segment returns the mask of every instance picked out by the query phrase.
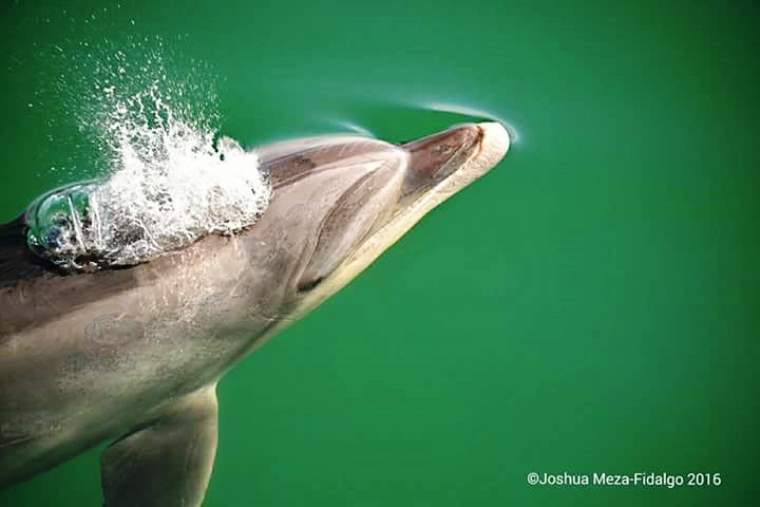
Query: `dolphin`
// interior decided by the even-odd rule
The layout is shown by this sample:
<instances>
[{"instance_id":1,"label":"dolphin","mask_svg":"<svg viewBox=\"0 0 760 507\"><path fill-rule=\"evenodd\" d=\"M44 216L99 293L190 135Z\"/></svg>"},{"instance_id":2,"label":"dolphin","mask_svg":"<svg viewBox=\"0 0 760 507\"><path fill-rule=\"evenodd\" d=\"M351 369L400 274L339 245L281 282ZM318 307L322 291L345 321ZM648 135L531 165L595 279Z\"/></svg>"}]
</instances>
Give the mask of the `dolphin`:
<instances>
[{"instance_id":1,"label":"dolphin","mask_svg":"<svg viewBox=\"0 0 760 507\"><path fill-rule=\"evenodd\" d=\"M510 137L501 123L463 124L401 146L355 135L334 135L274 143L256 150L273 187L270 203L257 224L232 236L209 235L183 249L133 267L64 274L32 253L26 244L24 216L0 227L0 486L22 481L67 460L104 441L112 441L101 455L101 483L105 506L200 506L210 479L217 445L217 383L227 370L293 321L300 318L347 284L431 210L497 165L509 149Z\"/></svg>"}]
</instances>

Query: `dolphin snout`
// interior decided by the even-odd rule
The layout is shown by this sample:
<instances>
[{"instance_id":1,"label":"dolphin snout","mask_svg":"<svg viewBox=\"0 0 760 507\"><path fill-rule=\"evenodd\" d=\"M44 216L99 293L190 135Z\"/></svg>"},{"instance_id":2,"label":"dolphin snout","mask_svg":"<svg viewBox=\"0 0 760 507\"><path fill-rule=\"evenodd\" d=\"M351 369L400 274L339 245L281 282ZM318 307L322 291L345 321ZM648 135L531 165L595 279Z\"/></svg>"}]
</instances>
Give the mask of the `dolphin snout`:
<instances>
[{"instance_id":1,"label":"dolphin snout","mask_svg":"<svg viewBox=\"0 0 760 507\"><path fill-rule=\"evenodd\" d=\"M467 184L494 167L504 156L508 150L510 138L504 126L496 122L463 124L401 146L409 153L409 165L402 191L402 200L413 199L426 192L456 173L458 180L466 180ZM459 185L454 191L465 185Z\"/></svg>"},{"instance_id":2,"label":"dolphin snout","mask_svg":"<svg viewBox=\"0 0 760 507\"><path fill-rule=\"evenodd\" d=\"M505 126L497 122L483 122L476 125L480 131L480 148L473 161L484 173L496 166L503 158L506 154L511 144L511 137Z\"/></svg>"}]
</instances>

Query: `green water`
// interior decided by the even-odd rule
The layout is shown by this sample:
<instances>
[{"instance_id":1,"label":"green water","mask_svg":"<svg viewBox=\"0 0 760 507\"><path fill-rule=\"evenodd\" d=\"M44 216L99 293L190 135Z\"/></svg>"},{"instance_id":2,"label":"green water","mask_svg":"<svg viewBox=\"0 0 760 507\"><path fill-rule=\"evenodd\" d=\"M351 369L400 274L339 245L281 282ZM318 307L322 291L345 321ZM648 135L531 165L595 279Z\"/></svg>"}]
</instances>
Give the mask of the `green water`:
<instances>
[{"instance_id":1,"label":"green water","mask_svg":"<svg viewBox=\"0 0 760 507\"><path fill-rule=\"evenodd\" d=\"M2 91L0 220L12 219L33 198L51 187L98 172L81 164L87 145L54 83L62 60L55 58L56 45L69 55L105 40L117 46L144 37L160 36L178 73L199 81L213 75L218 95L219 129L247 145L335 129L347 121L393 141L413 138L462 120L459 116L431 111L430 104L441 103L473 108L508 121L520 135L501 167L433 213L345 290L234 369L220 384L220 445L206 506L243 506L755 505L758 499L760 318L757 311L760 278L759 139L760 10L754 2L448 2L295 2L122 2L103 9L102 2L52 3L3 2L0 11ZM100 505L97 449L0 495L2 506ZM719 487L644 488L528 486L525 476L530 473L720 472Z\"/></svg>"}]
</instances>

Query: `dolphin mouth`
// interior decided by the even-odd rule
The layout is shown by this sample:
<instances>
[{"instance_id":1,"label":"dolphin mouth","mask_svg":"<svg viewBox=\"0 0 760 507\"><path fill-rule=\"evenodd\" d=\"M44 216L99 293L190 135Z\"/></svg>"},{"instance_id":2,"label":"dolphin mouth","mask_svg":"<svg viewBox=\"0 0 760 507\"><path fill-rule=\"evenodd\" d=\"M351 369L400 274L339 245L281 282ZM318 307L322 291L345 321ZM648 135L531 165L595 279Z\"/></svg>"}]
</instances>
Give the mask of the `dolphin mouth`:
<instances>
[{"instance_id":1,"label":"dolphin mouth","mask_svg":"<svg viewBox=\"0 0 760 507\"><path fill-rule=\"evenodd\" d=\"M370 262L379 255L379 252L370 254L373 250L388 248L400 238L431 210L496 167L506 155L510 147L511 139L507 129L499 122L482 122L475 124L466 124L454 127L440 134L444 136L447 132L459 129L476 129L477 136L475 140L472 152L457 168L396 210L387 222L372 232L362 246L345 262L350 265L364 256L371 258ZM409 166L408 171L414 169Z\"/></svg>"},{"instance_id":2,"label":"dolphin mouth","mask_svg":"<svg viewBox=\"0 0 760 507\"><path fill-rule=\"evenodd\" d=\"M449 174L396 210L388 221L371 231L358 247L341 264L336 270L320 282L320 289L309 293L302 302L302 308L310 308L317 305L327 294L334 292L348 283L386 250L395 243L431 210L491 170L503 159L510 147L510 137L504 126L496 122L487 122L456 127L461 128L476 129L477 136L475 148L463 163Z\"/></svg>"},{"instance_id":3,"label":"dolphin mouth","mask_svg":"<svg viewBox=\"0 0 760 507\"><path fill-rule=\"evenodd\" d=\"M368 254L373 249L379 248L379 244L385 244L385 249L393 244L431 210L496 167L506 155L510 147L510 136L506 128L499 122L484 122L475 124L467 124L449 129L453 131L458 128L477 129L477 137L475 149L463 163L444 178L425 191L418 195L413 200L396 211L388 222L373 233L371 238L347 261L348 265L365 255L374 260L379 254Z\"/></svg>"},{"instance_id":4,"label":"dolphin mouth","mask_svg":"<svg viewBox=\"0 0 760 507\"><path fill-rule=\"evenodd\" d=\"M425 191L407 197L411 197L404 205L393 210L387 220L377 223L354 249L326 276L315 278L316 282L302 288L310 290L300 292L302 296L291 312L292 320L297 319L318 305L331 294L336 292L346 285L402 237L431 210L494 168L508 152L510 145L510 137L505 127L498 122L486 122L456 127L469 129L474 135L469 146L469 153L451 173L428 186ZM387 145L387 148L397 149L399 155L412 162L407 145L401 146ZM258 343L262 343L286 324L282 322L272 328ZM407 166L405 178L412 167Z\"/></svg>"}]
</instances>

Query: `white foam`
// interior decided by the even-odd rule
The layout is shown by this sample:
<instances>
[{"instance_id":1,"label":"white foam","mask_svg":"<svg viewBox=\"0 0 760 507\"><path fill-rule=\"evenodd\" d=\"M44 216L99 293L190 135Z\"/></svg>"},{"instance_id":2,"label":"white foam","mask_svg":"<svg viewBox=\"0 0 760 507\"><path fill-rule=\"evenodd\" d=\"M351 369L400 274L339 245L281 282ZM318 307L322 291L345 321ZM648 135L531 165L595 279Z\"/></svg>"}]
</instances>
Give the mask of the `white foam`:
<instances>
[{"instance_id":1,"label":"white foam","mask_svg":"<svg viewBox=\"0 0 760 507\"><path fill-rule=\"evenodd\" d=\"M214 130L184 113L193 107L177 107L164 98L162 87L168 86L165 80L156 80L144 89L128 95L120 94L118 83L103 87L104 100L99 103L105 108L92 118L101 141L106 145L108 169L107 176L91 184L81 185L62 198L69 206L58 207L54 216L45 213L45 198L30 212L35 221L35 235L29 239L36 251L64 268L76 269L137 264L186 246L207 234L232 234L254 224L269 203L270 184L259 168L257 154L243 150L238 143L228 138L221 138L215 147ZM61 215L60 209L65 209L66 220L54 220Z\"/></svg>"}]
</instances>

